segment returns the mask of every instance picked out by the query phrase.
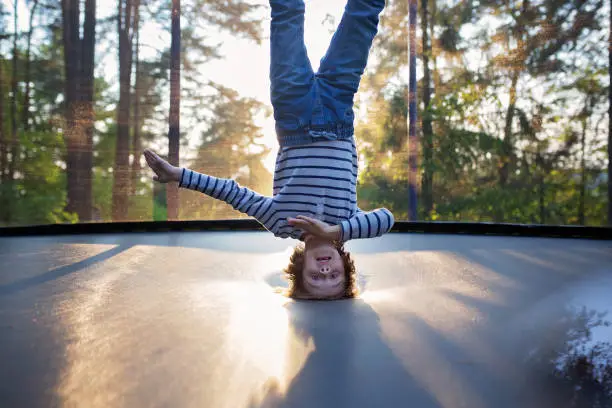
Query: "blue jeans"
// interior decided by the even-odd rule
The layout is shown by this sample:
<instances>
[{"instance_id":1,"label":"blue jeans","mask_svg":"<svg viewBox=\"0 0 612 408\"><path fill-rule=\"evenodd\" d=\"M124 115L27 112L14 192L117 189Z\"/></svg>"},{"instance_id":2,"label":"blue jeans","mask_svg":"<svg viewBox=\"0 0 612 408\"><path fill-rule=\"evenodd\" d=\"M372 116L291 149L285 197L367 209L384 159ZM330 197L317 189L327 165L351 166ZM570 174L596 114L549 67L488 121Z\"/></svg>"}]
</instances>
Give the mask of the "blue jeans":
<instances>
[{"instance_id":1,"label":"blue jeans","mask_svg":"<svg viewBox=\"0 0 612 408\"><path fill-rule=\"evenodd\" d=\"M354 119L353 102L366 66L371 46L378 29L379 15L385 7L385 0L348 0L342 19L321 62L318 72L314 74L304 43L304 18L305 6L303 0L270 0L271 10L271 63L270 67L271 97L276 125L276 131L279 144L283 147L310 143L321 140L351 139L354 133L353 123Z\"/></svg>"}]
</instances>

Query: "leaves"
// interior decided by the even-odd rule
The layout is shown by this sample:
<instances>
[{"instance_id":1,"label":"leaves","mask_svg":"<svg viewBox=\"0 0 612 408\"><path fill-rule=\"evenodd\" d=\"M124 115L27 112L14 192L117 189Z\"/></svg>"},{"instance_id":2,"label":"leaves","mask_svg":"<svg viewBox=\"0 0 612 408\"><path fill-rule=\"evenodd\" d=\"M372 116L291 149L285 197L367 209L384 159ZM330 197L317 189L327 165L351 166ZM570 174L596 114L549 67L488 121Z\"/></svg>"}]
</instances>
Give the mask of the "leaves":
<instances>
[{"instance_id":1,"label":"leaves","mask_svg":"<svg viewBox=\"0 0 612 408\"><path fill-rule=\"evenodd\" d=\"M524 2L488 0L447 3L429 0L431 103L426 110L421 101L425 84L420 77L417 85L419 153L418 184L426 173L432 175L433 210L420 219L561 224L579 223L580 200L584 200L584 224L603 226L606 222L607 109L609 85L607 38L607 9L600 0L547 0ZM265 194L271 193L272 176L263 164L269 153L258 120L271 114L268 101L256 101L210 80L206 74L206 63L223 57L221 34L230 34L256 45L265 42L263 26L266 5L237 0L183 1L182 70L181 164L222 177L234 177L240 183ZM371 53L371 58L355 101L358 114L356 136L360 157L358 200L361 208L389 207L400 221L408 215L408 2L388 0ZM63 104L65 99L61 20L58 9L42 8L32 52L31 132L19 134L22 154L15 183L0 186L0 193L11 202L12 223L76 222L75 216L64 212L66 194ZM138 88L143 145L165 149L167 128L170 4L168 0L143 3L142 20L159 37L147 38L144 31ZM93 194L96 219L110 221L111 195L117 127L118 75L99 66L96 71ZM129 220L164 219L163 198L154 206L153 185L146 167L137 174L135 193L130 199ZM209 219L243 217L226 204L189 192L181 195L182 218ZM96 60L101 66L117 56L115 17L112 11L98 20L100 44L96 49ZM0 2L0 39L10 39L10 10ZM434 129L430 147L423 142L422 121L430 118ZM3 72L8 84L13 76L10 55L3 55ZM516 78L516 102L510 108L509 97L513 74ZM500 168L508 168L507 184L500 186ZM25 40L19 39L19 59L25 58ZM506 123L510 112L509 138L504 145ZM24 84L20 83L18 101L23 100ZM581 163L583 128L585 163ZM585 196L580 197L583 169ZM9 103L8 88L0 96ZM322 31L336 24L328 20Z\"/></svg>"},{"instance_id":2,"label":"leaves","mask_svg":"<svg viewBox=\"0 0 612 408\"><path fill-rule=\"evenodd\" d=\"M428 220L459 220L567 224L578 223L579 188L574 176L580 173L578 159L578 120L588 120L588 136L596 141L596 112L605 112L607 97L607 51L602 47L598 53L587 46L598 27L597 18L600 2L594 0L517 3L492 0L479 2L479 7L460 3L453 6L439 5L433 24L432 77L437 78L430 107L426 111L419 103L418 121L431 118L434 130L431 164L423 160L425 145L419 149L419 177L427 172L433 173L433 199L435 210L421 216ZM406 149L406 129L394 124L406 121L406 107L397 103L398 91L379 92L390 80L406 71L408 59L396 66L377 65L369 73L369 80L363 92L369 96L368 113L357 131L357 138L366 141L359 146L365 160L361 175L358 194L361 205L381 205L385 203L400 213L406 212L408 168ZM586 191L586 223L596 225L605 223L605 202L601 174L605 171L603 159L595 161L605 151L595 142L588 155L586 184L593 187ZM518 73L516 105L508 110L508 89L511 72ZM508 147L503 144L506 116L511 110L514 117L511 124L512 144ZM394 49L386 37L384 47L375 50L381 61L391 60ZM510 171L507 183L502 189L498 181L499 168L507 165ZM401 29L398 20L383 20L383 33ZM482 50L482 63L457 57L471 51L472 59L476 48ZM578 69L573 64L582 52L589 57L587 65Z\"/></svg>"}]
</instances>

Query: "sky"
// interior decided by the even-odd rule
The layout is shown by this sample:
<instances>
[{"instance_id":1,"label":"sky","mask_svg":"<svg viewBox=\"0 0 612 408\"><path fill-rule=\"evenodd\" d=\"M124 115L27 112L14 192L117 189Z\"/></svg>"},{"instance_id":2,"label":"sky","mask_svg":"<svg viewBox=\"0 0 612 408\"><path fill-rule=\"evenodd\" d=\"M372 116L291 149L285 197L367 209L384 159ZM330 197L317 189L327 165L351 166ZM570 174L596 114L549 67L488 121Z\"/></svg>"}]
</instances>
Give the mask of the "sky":
<instances>
[{"instance_id":1,"label":"sky","mask_svg":"<svg viewBox=\"0 0 612 408\"><path fill-rule=\"evenodd\" d=\"M270 106L270 86L269 75L270 51L268 39L269 33L269 7L263 8L266 20L263 25L265 38L261 45L226 34L219 35L219 41L223 41L221 52L225 58L208 63L203 68L207 76L211 79L222 84L239 91L242 96L255 98ZM306 2L305 31L305 42L314 71L318 69L320 60L326 51L332 36L329 24L323 24L327 14L333 15L336 24L340 20L346 0L310 0ZM273 171L277 148L273 117L266 119L259 118L258 122L263 128L264 137L263 141L272 150L265 161L265 165L268 170ZM255 3L267 5L267 1L258 1Z\"/></svg>"}]
</instances>

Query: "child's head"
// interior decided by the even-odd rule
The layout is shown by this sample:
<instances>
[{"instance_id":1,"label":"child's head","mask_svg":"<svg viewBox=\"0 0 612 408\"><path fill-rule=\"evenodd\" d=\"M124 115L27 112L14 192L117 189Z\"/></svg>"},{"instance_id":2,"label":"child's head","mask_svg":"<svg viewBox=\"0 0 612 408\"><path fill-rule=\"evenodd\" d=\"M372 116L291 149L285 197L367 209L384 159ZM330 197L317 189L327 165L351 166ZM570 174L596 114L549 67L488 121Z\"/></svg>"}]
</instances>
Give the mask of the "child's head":
<instances>
[{"instance_id":1,"label":"child's head","mask_svg":"<svg viewBox=\"0 0 612 408\"><path fill-rule=\"evenodd\" d=\"M287 296L298 299L333 299L352 298L356 296L357 292L354 262L351 258L350 253L346 252L342 243L324 240L310 236L305 238L304 244L298 245L290 257L290 262L284 271L287 275L290 285Z\"/></svg>"}]
</instances>

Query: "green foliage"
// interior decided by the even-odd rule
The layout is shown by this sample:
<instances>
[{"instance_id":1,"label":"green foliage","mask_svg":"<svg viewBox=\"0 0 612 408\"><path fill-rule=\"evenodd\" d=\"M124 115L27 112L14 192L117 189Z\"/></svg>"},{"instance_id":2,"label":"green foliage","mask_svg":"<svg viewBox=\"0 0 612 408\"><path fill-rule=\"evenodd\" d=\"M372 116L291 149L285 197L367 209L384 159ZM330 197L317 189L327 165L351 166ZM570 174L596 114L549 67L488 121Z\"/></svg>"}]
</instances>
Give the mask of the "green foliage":
<instances>
[{"instance_id":1,"label":"green foliage","mask_svg":"<svg viewBox=\"0 0 612 408\"><path fill-rule=\"evenodd\" d=\"M419 168L418 183L431 174L433 211L425 213L423 191L419 191L419 218L426 220L483 221L560 224L606 225L608 184L604 176L607 164L605 134L609 85L607 49L601 46L608 34L601 0L530 2L488 0L477 2L432 2L428 3L431 50L427 50L431 74L431 106L418 105ZM181 164L218 177L235 178L239 183L266 195L272 192L272 176L261 163L270 150L260 142L262 131L253 118L266 113L266 103L243 97L239 92L211 82L202 69L209 60L221 58L223 51L217 37L219 32L230 33L260 44L263 40L260 6L242 1L195 1L183 2L183 27ZM78 222L74 214L65 213L66 191L64 128L64 75L61 19L57 10L45 9L47 23L38 27L32 55L30 129L21 128L25 87L23 81L25 42L22 34L18 43L19 72L12 73L10 42L10 10L0 3L0 37L5 43L2 58L5 88L0 93L6 119L10 113L9 85L14 73L18 75L17 113L20 153L14 181L0 184L0 195L10 212L10 225ZM360 208L388 207L400 221L408 217L408 74L408 2L401 0L389 0L355 104L359 114L355 133L360 155L358 199ZM94 220L112 221L111 210L117 128L117 78L98 66L95 87L95 119L93 185ZM164 151L168 121L169 41L139 61L138 89L141 145ZM129 220L165 220L167 215L165 187L153 184L148 169L135 169L137 182L129 199ZM180 192L181 219L244 218L224 203L193 192ZM142 9L142 20L163 30L169 29L170 1L153 1ZM101 46L96 48L97 58L116 51L115 15L99 23ZM427 145L420 129L423 119L431 119L433 126L432 146ZM11 134L10 119L0 124L6 136ZM424 81L418 82L417 97L424 95ZM422 45L420 26L416 33L420 54ZM516 91L516 101L510 105L509 93ZM506 169L509 174L503 184L500 177Z\"/></svg>"},{"instance_id":2,"label":"green foliage","mask_svg":"<svg viewBox=\"0 0 612 408\"><path fill-rule=\"evenodd\" d=\"M45 132L28 132L21 135L21 143L23 150L23 156L19 176L11 185L3 186L3 194L8 194L12 197L11 201L11 214L13 214L10 224L17 225L31 225L55 223L70 223L78 221L74 215L64 211L66 201L65 184L65 174L57 162L57 154L63 146L63 140L60 134Z\"/></svg>"},{"instance_id":3,"label":"green foliage","mask_svg":"<svg viewBox=\"0 0 612 408\"><path fill-rule=\"evenodd\" d=\"M269 149L259 143L258 139L262 136L260 128L254 124L253 117L262 112L269 114L261 103L249 98L241 98L236 91L218 86L218 92L214 98L212 107L213 115L208 127L202 132L200 145L195 158L188 166L192 169L218 177L235 179L240 185L248 187L262 194L272 194L272 176L262 164L262 159L269 153ZM245 215L234 210L228 204L188 191L181 194L181 219L245 218Z\"/></svg>"},{"instance_id":4,"label":"green foliage","mask_svg":"<svg viewBox=\"0 0 612 408\"><path fill-rule=\"evenodd\" d=\"M100 168L96 168L93 175L94 175L93 186L92 185L93 192L92 192L94 200L92 205L94 206L94 219L101 221L109 222L112 221L112 215L111 211L112 205L112 191L113 179L112 172L107 171Z\"/></svg>"},{"instance_id":5,"label":"green foliage","mask_svg":"<svg viewBox=\"0 0 612 408\"><path fill-rule=\"evenodd\" d=\"M472 3L430 5L430 18L435 30L430 58L434 89L430 107L426 110L419 104L419 125L425 117L433 120L434 134L430 163L424 163L423 156L428 146L419 144L419 174L433 173L433 211L428 215L420 208L420 218L427 220L483 221L559 224L579 224L582 183L580 163L582 144L579 134L585 131L586 167L583 222L588 225L605 225L607 209L604 154L605 146L598 130L607 106L607 50L587 47L598 29L598 1L588 0L579 4L563 0L542 4L498 2L491 0L474 7ZM406 106L399 106L397 95L388 89L391 78L402 78L396 90L406 86L407 57L397 66L385 65L384 61L397 61L398 38L384 37L372 50L379 62L369 73L361 93L368 97L368 111L357 129L357 136L365 161L358 190L360 205L387 206L400 217L406 216L408 168L406 128L393 125L406 122ZM507 99L511 74L519 73L519 91L512 114L510 151L504 143L504 126L509 112ZM466 51L479 48L489 58L479 65L463 57ZM383 33L402 29L399 19L382 19ZM510 170L509 179L503 186L499 183L500 170L505 163ZM493 18L503 23L489 32L480 22ZM567 15L581 20L581 25L562 24ZM588 58L579 70L574 63L581 53ZM541 36L545 30L556 30L556 36ZM402 2L391 1L389 6L392 10ZM419 83L418 95L422 95L424 84ZM553 17L552 26L542 22ZM474 24L470 30L465 29L467 23ZM437 69L443 61L444 70Z\"/></svg>"}]
</instances>

